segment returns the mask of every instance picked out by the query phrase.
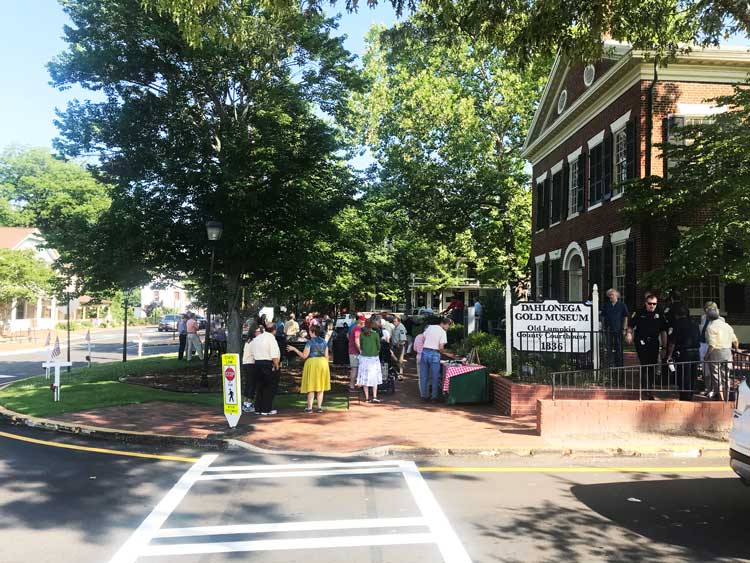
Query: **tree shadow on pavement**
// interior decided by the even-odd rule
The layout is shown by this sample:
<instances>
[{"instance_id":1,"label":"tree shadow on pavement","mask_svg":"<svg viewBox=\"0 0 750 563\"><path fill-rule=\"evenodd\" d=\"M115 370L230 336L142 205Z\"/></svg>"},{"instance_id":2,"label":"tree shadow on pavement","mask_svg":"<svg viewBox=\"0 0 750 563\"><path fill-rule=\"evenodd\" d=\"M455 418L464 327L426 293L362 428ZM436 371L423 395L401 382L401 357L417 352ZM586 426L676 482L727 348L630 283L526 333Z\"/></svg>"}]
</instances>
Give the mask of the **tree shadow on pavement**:
<instances>
[{"instance_id":1,"label":"tree shadow on pavement","mask_svg":"<svg viewBox=\"0 0 750 563\"><path fill-rule=\"evenodd\" d=\"M738 479L698 479L640 480L636 478L625 482L573 485L570 489L572 498L558 503L548 500L529 506L509 508L497 517L497 523L478 524L479 532L486 537L499 540L506 549L494 556L494 560L510 563L541 561L587 562L592 561L630 561L669 562L745 560L749 554L746 543L746 521L750 499Z\"/></svg>"}]
</instances>

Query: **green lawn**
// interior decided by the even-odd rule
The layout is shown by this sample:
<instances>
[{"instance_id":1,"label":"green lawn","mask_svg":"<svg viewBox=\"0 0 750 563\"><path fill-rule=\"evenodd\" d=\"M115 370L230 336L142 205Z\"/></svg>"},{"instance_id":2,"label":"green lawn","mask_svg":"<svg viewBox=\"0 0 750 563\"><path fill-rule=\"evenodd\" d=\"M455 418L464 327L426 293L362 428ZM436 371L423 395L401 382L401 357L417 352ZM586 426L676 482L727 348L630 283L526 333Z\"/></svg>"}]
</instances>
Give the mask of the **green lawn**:
<instances>
[{"instance_id":1,"label":"green lawn","mask_svg":"<svg viewBox=\"0 0 750 563\"><path fill-rule=\"evenodd\" d=\"M33 416L46 416L120 405L143 403L153 401L171 401L213 406L220 412L222 407L221 396L217 393L182 393L160 390L138 385L120 383L118 379L124 376L153 372L171 371L183 368L185 364L177 360L174 354L113 363L95 365L90 368L82 368L62 373L61 402L54 402L49 380L41 376L23 380L9 385L0 391L0 405L16 412ZM276 409L302 409L305 405L305 397L296 393L278 395L273 403ZM347 408L347 398L343 396L326 397L325 408L339 410Z\"/></svg>"}]
</instances>

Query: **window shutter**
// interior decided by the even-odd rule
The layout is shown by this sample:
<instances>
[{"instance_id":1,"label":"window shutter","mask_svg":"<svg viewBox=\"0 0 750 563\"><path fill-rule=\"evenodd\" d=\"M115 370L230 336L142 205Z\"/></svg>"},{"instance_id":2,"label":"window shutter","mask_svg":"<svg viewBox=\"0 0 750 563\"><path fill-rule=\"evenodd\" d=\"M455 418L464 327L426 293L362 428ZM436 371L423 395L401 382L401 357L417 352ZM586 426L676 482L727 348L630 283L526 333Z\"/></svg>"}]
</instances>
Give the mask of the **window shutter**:
<instances>
[{"instance_id":1,"label":"window shutter","mask_svg":"<svg viewBox=\"0 0 750 563\"><path fill-rule=\"evenodd\" d=\"M604 145L603 156L603 187L602 196L606 200L611 193L612 189L613 165L613 136L608 132L606 132L603 144Z\"/></svg>"},{"instance_id":2,"label":"window shutter","mask_svg":"<svg viewBox=\"0 0 750 563\"><path fill-rule=\"evenodd\" d=\"M586 154L582 153L578 158L577 198L577 208L578 212L583 212L584 208L585 178Z\"/></svg>"},{"instance_id":3,"label":"window shutter","mask_svg":"<svg viewBox=\"0 0 750 563\"><path fill-rule=\"evenodd\" d=\"M602 252L600 248L589 252L589 269L588 274L589 290L589 294L591 294L594 284L601 285L602 269Z\"/></svg>"},{"instance_id":4,"label":"window shutter","mask_svg":"<svg viewBox=\"0 0 750 563\"><path fill-rule=\"evenodd\" d=\"M544 212L544 222L543 227L548 228L550 223L549 220L550 216L551 198L551 181L549 176L545 179L543 188L544 192L544 205L545 203Z\"/></svg>"},{"instance_id":5,"label":"window shutter","mask_svg":"<svg viewBox=\"0 0 750 563\"><path fill-rule=\"evenodd\" d=\"M636 266L635 245L635 241L631 239L626 242L626 259L625 282L625 295L623 296L626 304L631 310L635 310L637 305L636 284Z\"/></svg>"},{"instance_id":6,"label":"window shutter","mask_svg":"<svg viewBox=\"0 0 750 563\"><path fill-rule=\"evenodd\" d=\"M563 164L562 175L562 194L561 201L562 199L561 210L561 219L566 219L568 215L569 211L569 204L570 174L569 165L566 159Z\"/></svg>"},{"instance_id":7,"label":"window shutter","mask_svg":"<svg viewBox=\"0 0 750 563\"><path fill-rule=\"evenodd\" d=\"M561 262L560 258L555 260L551 261L551 289L550 294L552 299L559 300L561 295Z\"/></svg>"},{"instance_id":8,"label":"window shutter","mask_svg":"<svg viewBox=\"0 0 750 563\"><path fill-rule=\"evenodd\" d=\"M551 212L550 221L551 224L558 222L561 217L561 208L562 176L561 172L557 172L552 178L552 184L551 188L552 192Z\"/></svg>"},{"instance_id":9,"label":"window shutter","mask_svg":"<svg viewBox=\"0 0 750 563\"><path fill-rule=\"evenodd\" d=\"M544 183L536 183L536 229L539 230L543 228L544 222L543 220L544 216Z\"/></svg>"},{"instance_id":10,"label":"window shutter","mask_svg":"<svg viewBox=\"0 0 750 563\"><path fill-rule=\"evenodd\" d=\"M539 300L544 300L545 296L549 296L549 262L545 260L543 268L543 285L542 283L543 291L543 295L539 296Z\"/></svg>"},{"instance_id":11,"label":"window shutter","mask_svg":"<svg viewBox=\"0 0 750 563\"><path fill-rule=\"evenodd\" d=\"M611 244L607 243L603 248L604 252L603 270L601 280L601 284L599 288L600 292L600 296L604 296L605 292L612 287L613 279L613 249Z\"/></svg>"},{"instance_id":12,"label":"window shutter","mask_svg":"<svg viewBox=\"0 0 750 563\"><path fill-rule=\"evenodd\" d=\"M636 153L635 148L636 144L635 131L635 119L630 119L626 126L627 148L627 179L633 179L637 177L636 170Z\"/></svg>"},{"instance_id":13,"label":"window shutter","mask_svg":"<svg viewBox=\"0 0 750 563\"><path fill-rule=\"evenodd\" d=\"M539 296L535 294L537 293L536 275L536 264L532 260L531 269L531 290L532 300L538 300Z\"/></svg>"}]
</instances>

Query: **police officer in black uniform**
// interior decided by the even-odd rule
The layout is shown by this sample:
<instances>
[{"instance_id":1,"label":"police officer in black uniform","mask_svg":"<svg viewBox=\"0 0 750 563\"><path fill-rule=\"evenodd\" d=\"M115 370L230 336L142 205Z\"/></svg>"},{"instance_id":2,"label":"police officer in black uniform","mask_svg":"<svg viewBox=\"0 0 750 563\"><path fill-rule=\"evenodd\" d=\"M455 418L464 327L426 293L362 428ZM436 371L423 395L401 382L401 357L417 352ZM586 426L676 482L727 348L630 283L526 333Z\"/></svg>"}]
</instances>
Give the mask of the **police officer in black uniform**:
<instances>
[{"instance_id":1,"label":"police officer in black uniform","mask_svg":"<svg viewBox=\"0 0 750 563\"><path fill-rule=\"evenodd\" d=\"M645 307L634 312L631 318L630 326L627 330L626 341L629 345L634 342L641 366L650 366L640 371L641 389L652 390L656 373L654 365L658 362L660 348L664 349L663 356L666 360L666 323L662 312L657 312L658 300L654 294L648 294L645 301ZM653 399L653 395L648 391L644 397Z\"/></svg>"},{"instance_id":2,"label":"police officer in black uniform","mask_svg":"<svg viewBox=\"0 0 750 563\"><path fill-rule=\"evenodd\" d=\"M690 401L696 388L697 376L697 367L700 360L699 354L700 332L698 325L690 318L688 309L685 305L681 304L671 309L674 316L674 320L668 330L668 362L673 361L677 364L669 367L671 377L675 379L680 391L680 400Z\"/></svg>"}]
</instances>

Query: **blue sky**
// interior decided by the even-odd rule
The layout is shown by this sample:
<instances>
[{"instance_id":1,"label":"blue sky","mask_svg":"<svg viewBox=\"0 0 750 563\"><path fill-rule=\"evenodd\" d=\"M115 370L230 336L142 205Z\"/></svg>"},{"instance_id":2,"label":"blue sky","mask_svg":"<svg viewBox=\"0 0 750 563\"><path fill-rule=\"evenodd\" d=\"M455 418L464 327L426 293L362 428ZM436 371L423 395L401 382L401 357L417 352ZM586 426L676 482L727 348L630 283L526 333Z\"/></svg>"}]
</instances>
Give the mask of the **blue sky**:
<instances>
[{"instance_id":1,"label":"blue sky","mask_svg":"<svg viewBox=\"0 0 750 563\"><path fill-rule=\"evenodd\" d=\"M53 123L55 107L64 108L67 101L76 98L85 99L90 93L77 87L61 92L49 85L49 76L44 65L65 48L62 38L62 29L68 20L56 0L2 0L3 16L0 20L0 70L2 78L0 85L0 148L13 144L40 146L51 146L51 141L58 134ZM361 55L364 49L364 35L373 23L391 24L397 19L389 3L382 3L373 11L363 6L356 14L345 14L343 8L339 9L343 14L339 29L340 34L347 35L346 46L351 52ZM332 6L331 13L338 9Z\"/></svg>"}]
</instances>

